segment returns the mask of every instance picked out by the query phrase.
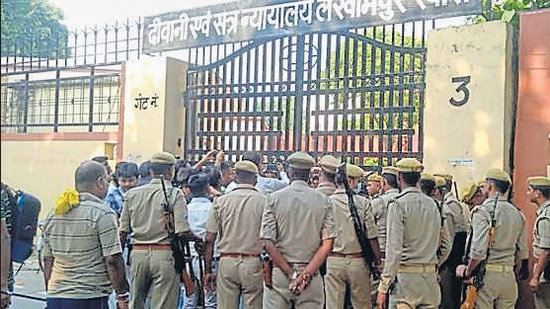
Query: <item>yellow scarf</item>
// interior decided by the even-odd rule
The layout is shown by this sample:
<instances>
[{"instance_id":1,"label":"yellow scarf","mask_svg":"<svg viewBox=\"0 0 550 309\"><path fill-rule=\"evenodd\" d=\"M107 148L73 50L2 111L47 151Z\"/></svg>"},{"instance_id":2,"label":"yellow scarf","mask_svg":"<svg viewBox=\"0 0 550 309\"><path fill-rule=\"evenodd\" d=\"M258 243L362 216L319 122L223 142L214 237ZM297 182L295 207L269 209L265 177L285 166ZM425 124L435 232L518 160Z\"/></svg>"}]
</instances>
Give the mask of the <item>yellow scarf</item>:
<instances>
[{"instance_id":1,"label":"yellow scarf","mask_svg":"<svg viewBox=\"0 0 550 309\"><path fill-rule=\"evenodd\" d=\"M55 214L58 215L63 215L69 212L74 206L78 205L80 201L79 197L79 193L75 190L66 190L58 197L56 202L55 209Z\"/></svg>"}]
</instances>

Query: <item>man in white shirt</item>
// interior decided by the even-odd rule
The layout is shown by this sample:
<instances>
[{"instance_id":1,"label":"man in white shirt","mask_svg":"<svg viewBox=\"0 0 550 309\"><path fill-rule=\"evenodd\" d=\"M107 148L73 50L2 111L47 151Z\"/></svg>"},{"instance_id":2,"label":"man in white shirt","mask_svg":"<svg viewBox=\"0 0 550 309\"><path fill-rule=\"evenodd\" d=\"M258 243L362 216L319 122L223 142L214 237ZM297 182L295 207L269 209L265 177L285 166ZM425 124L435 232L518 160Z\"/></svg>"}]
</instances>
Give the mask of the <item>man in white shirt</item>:
<instances>
[{"instance_id":1,"label":"man in white shirt","mask_svg":"<svg viewBox=\"0 0 550 309\"><path fill-rule=\"evenodd\" d=\"M188 187L191 192L189 197L190 201L187 206L188 210L188 221L194 234L199 237L204 238L206 234L206 224L212 203L209 198L207 191L209 180L208 176L202 173L189 176L188 183ZM182 290L178 307L186 309L197 308L199 301L199 291L197 286L195 292L188 296L182 302L182 297L187 294ZM190 243L190 251L192 258L193 270L195 277L200 278L200 271L199 264L204 256L199 256L194 247L194 243ZM211 291L202 291L204 294L204 308L217 308L216 291L215 289ZM212 263L213 273L217 268L217 262L219 259L219 254L217 250L217 244L215 244L214 257L214 262ZM211 272L208 270L202 270L205 272Z\"/></svg>"},{"instance_id":2,"label":"man in white shirt","mask_svg":"<svg viewBox=\"0 0 550 309\"><path fill-rule=\"evenodd\" d=\"M284 171L280 165L279 174L279 178L272 178L266 177L262 175L258 175L257 180L256 189L261 193L266 194L275 192L288 186L290 181L285 171ZM262 157L260 153L250 151L244 153L241 160L245 160L253 162L257 166L259 171L263 171L264 167L262 161Z\"/></svg>"}]
</instances>

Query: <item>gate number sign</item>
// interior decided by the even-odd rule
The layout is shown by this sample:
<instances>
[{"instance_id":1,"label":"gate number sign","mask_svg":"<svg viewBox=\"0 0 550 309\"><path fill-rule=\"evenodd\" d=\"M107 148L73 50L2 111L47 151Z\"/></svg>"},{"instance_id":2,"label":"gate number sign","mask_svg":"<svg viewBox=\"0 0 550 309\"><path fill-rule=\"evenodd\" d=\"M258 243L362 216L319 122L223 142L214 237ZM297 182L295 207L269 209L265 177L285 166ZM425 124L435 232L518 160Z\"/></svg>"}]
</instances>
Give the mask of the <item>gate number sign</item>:
<instances>
[{"instance_id":1,"label":"gate number sign","mask_svg":"<svg viewBox=\"0 0 550 309\"><path fill-rule=\"evenodd\" d=\"M462 76L458 77L451 77L453 78L451 80L453 84L458 84L458 85L455 90L458 93L452 97L451 97L449 101L451 105L459 107L460 106L464 105L469 101L470 91L468 87L468 86L470 82L470 76Z\"/></svg>"}]
</instances>

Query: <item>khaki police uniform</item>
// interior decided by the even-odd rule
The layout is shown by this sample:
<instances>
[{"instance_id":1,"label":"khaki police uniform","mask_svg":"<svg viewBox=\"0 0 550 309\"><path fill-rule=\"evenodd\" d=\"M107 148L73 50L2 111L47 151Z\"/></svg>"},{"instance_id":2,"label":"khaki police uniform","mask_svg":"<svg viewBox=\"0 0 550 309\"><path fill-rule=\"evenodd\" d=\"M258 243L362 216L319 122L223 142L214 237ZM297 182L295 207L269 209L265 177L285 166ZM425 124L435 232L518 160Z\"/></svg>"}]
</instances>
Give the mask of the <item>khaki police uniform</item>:
<instances>
[{"instance_id":1,"label":"khaki police uniform","mask_svg":"<svg viewBox=\"0 0 550 309\"><path fill-rule=\"evenodd\" d=\"M336 189L336 185L335 187L334 183L328 182L320 182L316 189L315 190L327 196L328 196L332 195L335 191Z\"/></svg>"},{"instance_id":2,"label":"khaki police uniform","mask_svg":"<svg viewBox=\"0 0 550 309\"><path fill-rule=\"evenodd\" d=\"M371 202L373 213L377 229L377 235L380 246L381 256L381 266L383 270L385 259L387 224L387 208L390 201L399 195L399 188L393 188L386 191L378 197L373 199ZM373 307L376 307L376 297L379 281L380 280L371 280L373 288L371 295ZM396 168L391 166L382 168L382 177L386 174L391 174L397 176L398 172Z\"/></svg>"},{"instance_id":3,"label":"khaki police uniform","mask_svg":"<svg viewBox=\"0 0 550 309\"><path fill-rule=\"evenodd\" d=\"M498 309L505 308L514 308L518 297L518 288L514 272L514 266L516 258L520 260L528 258L525 233L525 219L522 213L501 195L498 200L494 197L488 199L481 205L473 208L471 221L472 231L469 236L471 240L471 246L469 255L470 259L486 260L486 273L484 278L485 286L478 291L475 305L476 309L494 308ZM486 177L509 182L509 176L500 170L490 170ZM488 248L490 228L493 217L495 221L495 233L493 244Z\"/></svg>"},{"instance_id":4,"label":"khaki police uniform","mask_svg":"<svg viewBox=\"0 0 550 309\"><path fill-rule=\"evenodd\" d=\"M376 223L378 239L380 244L380 249L383 257L385 256L386 246L387 224L387 214L389 202L393 199L399 195L399 189L394 188L389 190L385 192L377 198L373 199L372 203L372 207L374 218Z\"/></svg>"},{"instance_id":5,"label":"khaki police uniform","mask_svg":"<svg viewBox=\"0 0 550 309\"><path fill-rule=\"evenodd\" d=\"M332 202L337 236L334 240L333 250L327 259L327 273L324 278L325 280L326 309L337 308L343 308L346 286L349 286L351 299L351 303L354 308L371 308L370 290L371 288L367 281L370 276L370 272L362 257L361 248L356 235L348 203L348 197L344 189L337 189L330 198ZM367 198L358 195L354 195L354 201L359 216L366 231L368 239L376 238L377 234L371 207Z\"/></svg>"},{"instance_id":6,"label":"khaki police uniform","mask_svg":"<svg viewBox=\"0 0 550 309\"><path fill-rule=\"evenodd\" d=\"M385 265L378 291L383 294L389 292L389 308L438 308L440 301L440 293L437 281L436 268L438 261L437 253L441 226L441 217L437 206L434 200L424 194L417 187L407 187L388 205L386 252L386 258ZM407 172L422 172L423 166L416 160L407 158L398 161L396 165L400 173Z\"/></svg>"},{"instance_id":7,"label":"khaki police uniform","mask_svg":"<svg viewBox=\"0 0 550 309\"><path fill-rule=\"evenodd\" d=\"M546 200L543 204L541 204L537 212L537 217L534 228L534 234L533 249L535 257L537 257L541 250L550 250L550 200ZM545 274L542 272L539 282L537 293L535 295L535 305L537 309L546 308L550 308L550 280L544 278ZM546 262L550 264L550 261ZM550 274L546 274L547 277ZM546 269L548 269L547 265Z\"/></svg>"},{"instance_id":8,"label":"khaki police uniform","mask_svg":"<svg viewBox=\"0 0 550 309\"><path fill-rule=\"evenodd\" d=\"M131 295L130 308L137 309L142 309L149 294L151 295L151 309L173 308L177 306L180 289L178 277L175 271L169 237L164 225L164 213L163 204L165 200L160 179L156 178L151 180L149 184L131 189L127 192L121 217L121 223L120 228L121 232L131 233L133 248L131 255ZM169 199L169 206L174 214L175 233L181 233L191 231L187 218L187 210L186 201L181 190L173 187L169 181L163 179ZM153 156L152 162L168 164L175 164L175 158L166 152Z\"/></svg>"},{"instance_id":9,"label":"khaki police uniform","mask_svg":"<svg viewBox=\"0 0 550 309\"><path fill-rule=\"evenodd\" d=\"M335 175L337 174L339 163L335 157L331 155L325 155L320 159L319 164L324 173ZM321 181L317 186L316 190L328 196L334 193L336 187L334 183L329 181Z\"/></svg>"},{"instance_id":10,"label":"khaki police uniform","mask_svg":"<svg viewBox=\"0 0 550 309\"><path fill-rule=\"evenodd\" d=\"M535 221L534 228L533 252L535 257L537 258L542 250L550 250L550 200L547 200L538 207L537 213L537 217ZM534 296L535 306L538 309L546 309L550 308L550 281L544 277L550 277L550 274L546 274L543 272L540 277L537 292ZM528 185L536 185L544 187L550 187L550 179L541 177L533 177L528 180ZM546 264L550 263L548 260Z\"/></svg>"},{"instance_id":11,"label":"khaki police uniform","mask_svg":"<svg viewBox=\"0 0 550 309\"><path fill-rule=\"evenodd\" d=\"M268 196L267 204L262 219L261 238L273 241L283 257L298 273L308 264L317 251L322 240L327 239L332 239L336 237L333 215L332 205L327 196L310 188L305 181L295 180L287 187ZM265 288L263 298L263 308L291 308L292 303L298 308L313 308L318 309L323 308L325 301L323 281L318 272L313 275L311 281L299 296L292 294L289 289L289 280L284 272L279 268L275 266L273 270L271 289ZM294 154L287 159L292 168L310 169L315 161L307 154L300 152Z\"/></svg>"},{"instance_id":12,"label":"khaki police uniform","mask_svg":"<svg viewBox=\"0 0 550 309\"><path fill-rule=\"evenodd\" d=\"M238 308L242 292L245 308L262 308L263 284L262 266L258 256L263 247L260 241L260 231L263 212L267 201L265 196L256 190L253 185L239 183L233 191L214 200L207 223L206 230L211 233L219 233L219 251L221 255L216 281L217 289L217 300L219 308ZM252 162L242 161L235 165L235 169L246 171L257 174L257 168Z\"/></svg>"}]
</instances>

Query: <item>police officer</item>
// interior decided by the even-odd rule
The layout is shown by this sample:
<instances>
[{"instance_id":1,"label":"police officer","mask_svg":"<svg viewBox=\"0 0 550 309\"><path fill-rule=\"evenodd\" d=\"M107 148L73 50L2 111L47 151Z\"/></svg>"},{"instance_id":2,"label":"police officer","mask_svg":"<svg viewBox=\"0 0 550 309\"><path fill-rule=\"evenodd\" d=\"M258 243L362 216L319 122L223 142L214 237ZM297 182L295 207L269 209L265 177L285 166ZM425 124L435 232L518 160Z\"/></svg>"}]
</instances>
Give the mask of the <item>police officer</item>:
<instances>
[{"instance_id":1,"label":"police officer","mask_svg":"<svg viewBox=\"0 0 550 309\"><path fill-rule=\"evenodd\" d=\"M389 202L399 194L399 189L397 181L397 176L398 172L396 168L391 166L384 167L381 174L382 178L380 182L380 189L381 195L373 199L371 203L374 217L377 229L377 235L380 243L381 259L381 266L383 269L384 264L386 245L387 223L387 209ZM373 280L373 291L371 292L373 304L376 307L376 296L379 280Z\"/></svg>"},{"instance_id":2,"label":"police officer","mask_svg":"<svg viewBox=\"0 0 550 309\"><path fill-rule=\"evenodd\" d=\"M165 203L165 191L168 199L168 208L174 215L174 221L175 233L180 235L184 239L199 242L203 240L192 234L187 218L187 207L185 199L180 189L172 187L171 181L174 175L176 159L170 153L162 152L152 156L150 170L152 178L151 183L129 190L126 194L126 198L121 216L121 239L125 240L128 233L132 231L131 237L133 245L133 249L131 253L131 271L132 275L131 290L132 297L130 307L134 309L143 309L148 294L152 295L151 304L151 309L172 308L177 307L180 288L177 275L174 268L174 262L171 249L169 235L166 229L163 203Z\"/></svg>"},{"instance_id":3,"label":"police officer","mask_svg":"<svg viewBox=\"0 0 550 309\"><path fill-rule=\"evenodd\" d=\"M536 309L546 309L550 308L550 264L549 260L550 256L550 178L546 177L530 177L527 181L528 186L527 193L529 200L537 206L537 217L535 221L534 230L533 252L537 261L533 270L533 276L529 283L530 289L534 293L535 305Z\"/></svg>"},{"instance_id":4,"label":"police officer","mask_svg":"<svg viewBox=\"0 0 550 309\"><path fill-rule=\"evenodd\" d=\"M482 261L486 260L486 273L484 277L484 285L478 292L474 308L514 308L518 295L518 291L514 269L516 257L522 260L522 265L520 271L520 279L525 279L528 275L528 255L525 234L525 220L523 214L513 205L506 200L505 195L511 184L510 178L507 173L499 169L490 169L486 175L485 188L489 197L482 205L474 208L472 212L471 231L469 236L471 243L468 254L469 260L468 265L459 265L456 269L456 276L460 278L469 278ZM494 226L494 235L490 234Z\"/></svg>"},{"instance_id":5,"label":"police officer","mask_svg":"<svg viewBox=\"0 0 550 309\"><path fill-rule=\"evenodd\" d=\"M288 157L291 182L290 186L268 196L268 202L263 215L261 232L260 236L272 258L274 266L272 280L273 288L264 290L263 301L263 308L289 308L293 305L297 308L323 308L324 302L324 290L323 281L319 274L318 270L330 252L336 235L334 225L332 205L327 196L310 188L307 183L309 172L315 162L311 156L304 152L297 152Z\"/></svg>"},{"instance_id":6,"label":"police officer","mask_svg":"<svg viewBox=\"0 0 550 309\"><path fill-rule=\"evenodd\" d=\"M336 189L335 182L335 175L336 177L338 167L340 163L334 156L330 155L324 155L319 161L319 166L321 167L319 183L316 190L328 196L334 193Z\"/></svg>"},{"instance_id":7,"label":"police officer","mask_svg":"<svg viewBox=\"0 0 550 309\"><path fill-rule=\"evenodd\" d=\"M214 244L217 235L219 232L219 249L221 256L217 276L213 273L206 273L204 280L207 288L211 290L215 279L217 289L217 297L219 308L238 308L241 295L242 294L246 308L262 308L263 285L262 276L262 267L258 256L262 249L262 245L260 241L260 231L262 216L266 202L266 197L255 189L258 169L254 163L245 160L235 163L236 179L237 185L231 192L215 199L208 218L206 229L205 269L211 269Z\"/></svg>"},{"instance_id":8,"label":"police officer","mask_svg":"<svg viewBox=\"0 0 550 309\"><path fill-rule=\"evenodd\" d=\"M452 186L452 176L445 174L442 175L433 175L439 180L436 185L437 194L441 199L442 207L445 211L445 223L447 224L448 230L452 239L452 248L449 256L443 263L439 271L441 278L441 283L440 281L442 302L440 308L445 309L460 308L461 292L462 282L455 277L455 269L458 264L462 263L466 242L468 225L468 221L464 215L461 204L453 194L451 190Z\"/></svg>"},{"instance_id":9,"label":"police officer","mask_svg":"<svg viewBox=\"0 0 550 309\"><path fill-rule=\"evenodd\" d=\"M386 252L386 259L383 273L378 289L378 308L384 308L388 292L390 291L389 302L389 307L394 308L398 306L413 308L421 307L426 308L436 308L440 302L440 293L436 274L437 254L441 225L440 215L435 201L421 192L417 185L424 167L418 160L410 158L405 158L398 161L396 165L398 172L398 182L402 191L388 206ZM390 293L392 283L394 287Z\"/></svg>"},{"instance_id":10,"label":"police officer","mask_svg":"<svg viewBox=\"0 0 550 309\"><path fill-rule=\"evenodd\" d=\"M367 178L367 193L369 198L371 199L375 198L380 194L381 182L382 177L375 173L371 173Z\"/></svg>"},{"instance_id":11,"label":"police officer","mask_svg":"<svg viewBox=\"0 0 550 309\"><path fill-rule=\"evenodd\" d=\"M337 233L332 251L327 259L327 272L325 278L326 309L343 308L346 286L349 286L351 303L354 308L371 308L370 290L372 286L364 280L370 277L370 271L365 264L350 212L348 197L346 193L341 175L336 175L337 190L329 197L332 202ZM353 195L354 201L360 221L366 232L365 236L369 241L375 255L375 264L380 266L380 251L377 237L377 233L371 206L367 198L357 195ZM358 166L351 164L346 164L346 175L352 178L360 178L363 174L363 170Z\"/></svg>"},{"instance_id":12,"label":"police officer","mask_svg":"<svg viewBox=\"0 0 550 309\"><path fill-rule=\"evenodd\" d=\"M485 196L482 191L480 186L475 183L471 181L466 183L461 191L461 201L464 203L465 207L463 207L463 212L469 223L470 218L471 214L471 210L476 206L481 205L485 199Z\"/></svg>"},{"instance_id":13,"label":"police officer","mask_svg":"<svg viewBox=\"0 0 550 309\"><path fill-rule=\"evenodd\" d=\"M373 213L377 228L377 235L380 243L381 257L385 259L387 219L387 209L389 202L399 194L399 189L397 181L398 170L394 167L389 166L383 168L382 172L381 187L382 194L376 198L372 200L372 205Z\"/></svg>"}]
</instances>

